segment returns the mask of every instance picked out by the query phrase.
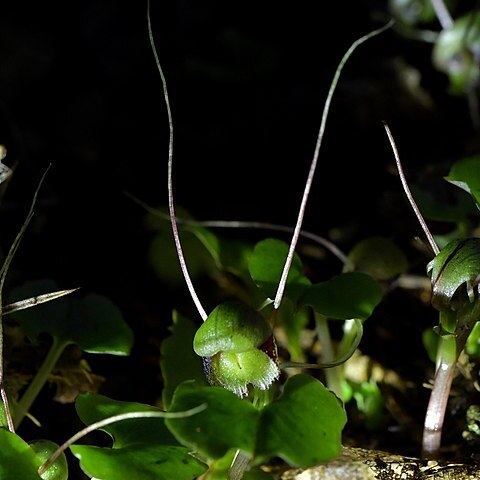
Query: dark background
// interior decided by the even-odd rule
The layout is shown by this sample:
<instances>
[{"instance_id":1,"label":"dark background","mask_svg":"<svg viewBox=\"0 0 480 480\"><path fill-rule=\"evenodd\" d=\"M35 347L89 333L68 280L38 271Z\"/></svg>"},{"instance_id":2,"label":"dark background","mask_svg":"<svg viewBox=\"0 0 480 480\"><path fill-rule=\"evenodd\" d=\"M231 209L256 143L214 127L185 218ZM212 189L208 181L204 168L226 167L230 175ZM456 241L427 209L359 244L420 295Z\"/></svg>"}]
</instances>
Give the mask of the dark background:
<instances>
[{"instance_id":1,"label":"dark background","mask_svg":"<svg viewBox=\"0 0 480 480\"><path fill-rule=\"evenodd\" d=\"M148 40L145 2L95 1L66 6L61 2L23 4L15 2L1 7L0 58L0 140L9 150L5 163L17 169L2 205L2 227L16 233L35 187L48 164L53 163L42 190L38 209L41 224L34 224L16 261L35 275L57 275L62 281L117 294L119 287L127 293L144 262L142 222L144 213L123 194L125 190L153 205L166 204L168 129L162 89ZM198 219L248 219L293 225L316 141L323 106L337 63L354 40L387 22L390 16L385 2L302 2L293 8L268 2L236 2L152 2L152 23L158 51L167 78L174 120L174 183L176 203L188 209ZM413 178L425 164L449 162L477 148L465 99L448 96L446 76L431 68L431 45L404 38L392 29L360 46L345 66L332 106L304 226L323 235L332 228L354 220L357 228L385 233L385 226L378 222L386 187L399 188L398 178L392 174L393 158L381 121L386 120L394 133L408 175ZM408 91L402 78L407 65L418 70L426 101Z\"/></svg>"},{"instance_id":2,"label":"dark background","mask_svg":"<svg viewBox=\"0 0 480 480\"><path fill-rule=\"evenodd\" d=\"M16 170L1 204L0 246L6 251L19 229L41 175L51 163L32 222L13 263L8 285L44 277L53 278L61 288L79 287L108 296L118 304L136 334L136 346L129 359L89 359L107 379L104 391L119 399L154 402L161 392L157 350L177 297L161 286L149 267L146 254L150 237L144 226L145 212L124 195L125 190L156 207L167 203L168 126L161 84L148 39L146 1L80 1L76 2L4 2L0 8L0 142L9 150L4 162ZM390 20L386 1L316 2L236 2L152 1L152 25L158 52L167 79L174 122L174 183L176 204L185 207L197 219L252 220L294 225L316 140L324 103L337 64L353 41ZM431 45L403 37L393 28L359 47L346 65L334 97L305 220L305 229L328 237L341 230L340 243L346 249L363 235L380 234L406 241L421 233L403 196L382 122L387 121L396 139L408 178L418 179L432 163L439 179L454 160L479 150L478 134L471 125L466 99L448 94L446 77L431 66ZM406 87L405 74L411 68L419 74L421 92ZM53 433L63 442L66 431ZM67 407L55 405L56 416ZM179 298L189 300L185 291Z\"/></svg>"}]
</instances>

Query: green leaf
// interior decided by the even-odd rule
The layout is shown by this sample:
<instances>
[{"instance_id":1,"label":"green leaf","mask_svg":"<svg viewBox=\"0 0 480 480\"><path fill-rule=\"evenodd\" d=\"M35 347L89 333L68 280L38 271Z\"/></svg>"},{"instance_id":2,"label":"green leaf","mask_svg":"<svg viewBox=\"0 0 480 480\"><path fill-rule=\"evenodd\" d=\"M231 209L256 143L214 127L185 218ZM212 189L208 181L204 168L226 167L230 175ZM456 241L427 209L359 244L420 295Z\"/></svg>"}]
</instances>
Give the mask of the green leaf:
<instances>
[{"instance_id":1,"label":"green leaf","mask_svg":"<svg viewBox=\"0 0 480 480\"><path fill-rule=\"evenodd\" d=\"M37 471L41 463L35 456L35 453L31 447L17 435L3 428L0 428L0 478L3 480L42 480Z\"/></svg>"},{"instance_id":2,"label":"green leaf","mask_svg":"<svg viewBox=\"0 0 480 480\"><path fill-rule=\"evenodd\" d=\"M174 311L173 316L172 335L163 341L161 347L161 358L160 363L163 380L163 388L162 395L163 405L168 409L174 391L179 384L187 380L195 380L198 384L207 383L201 358L193 351L193 341L196 330L195 323Z\"/></svg>"},{"instance_id":3,"label":"green leaf","mask_svg":"<svg viewBox=\"0 0 480 480\"><path fill-rule=\"evenodd\" d=\"M473 328L467 340L465 349L468 355L476 357L480 356L480 322L477 322Z\"/></svg>"},{"instance_id":4,"label":"green leaf","mask_svg":"<svg viewBox=\"0 0 480 480\"><path fill-rule=\"evenodd\" d=\"M206 476L208 480L224 480L228 478L228 474L232 463L236 455L237 449L230 449L225 455L218 459L210 463L208 472Z\"/></svg>"},{"instance_id":5,"label":"green leaf","mask_svg":"<svg viewBox=\"0 0 480 480\"><path fill-rule=\"evenodd\" d=\"M284 242L274 239L266 239L256 244L251 257L249 270L252 278L259 288L263 290L269 298L274 299L289 250L289 246ZM310 280L303 274L303 267L300 258L295 254L288 274L285 295L294 300L311 284Z\"/></svg>"},{"instance_id":6,"label":"green leaf","mask_svg":"<svg viewBox=\"0 0 480 480\"><path fill-rule=\"evenodd\" d=\"M148 480L169 480L173 478L183 480L192 480L201 474L206 470L206 465L192 457L189 450L179 445L165 425L164 418L155 418L142 418L128 419L105 426L101 428L113 438L113 448L103 448L77 445L70 447L75 456L80 459L81 467L88 475L104 480L122 480L126 478ZM131 412L160 412L161 410L152 406L134 402L116 401L102 395L94 394L84 394L78 396L76 402L77 413L84 423L90 425L95 422L116 415Z\"/></svg>"},{"instance_id":7,"label":"green leaf","mask_svg":"<svg viewBox=\"0 0 480 480\"><path fill-rule=\"evenodd\" d=\"M223 480L227 479L232 463L237 452L237 449L232 449L224 456L219 459L212 462L208 471L205 476L205 480ZM252 467L244 473L242 480L274 480L273 476L257 467Z\"/></svg>"},{"instance_id":8,"label":"green leaf","mask_svg":"<svg viewBox=\"0 0 480 480\"><path fill-rule=\"evenodd\" d=\"M478 60L480 52L480 20L475 9L464 15L455 19L452 26L441 30L433 47L432 58L434 66L439 70L447 74L450 82L450 93L458 95L464 95L477 86L480 76L479 62Z\"/></svg>"},{"instance_id":9,"label":"green leaf","mask_svg":"<svg viewBox=\"0 0 480 480\"><path fill-rule=\"evenodd\" d=\"M478 210L475 204L474 198L465 191L457 189L450 189L441 195L433 191L436 189L424 190L413 184L411 188L412 193L424 217L430 220L442 222L451 222L456 223L468 220L469 217L478 215Z\"/></svg>"},{"instance_id":10,"label":"green leaf","mask_svg":"<svg viewBox=\"0 0 480 480\"><path fill-rule=\"evenodd\" d=\"M115 448L125 447L140 444L172 444L176 446L177 442L165 425L165 420L162 418L136 418L118 422L102 427L102 430L108 433L114 440L113 444ZM161 412L159 408L152 406L135 402L116 401L100 394L87 393L77 396L75 406L80 419L87 425L112 416L130 412Z\"/></svg>"},{"instance_id":11,"label":"green leaf","mask_svg":"<svg viewBox=\"0 0 480 480\"><path fill-rule=\"evenodd\" d=\"M363 413L363 422L367 430L372 430L378 428L384 419L385 415L384 400L382 393L376 382L372 380L353 385L353 397L357 405L358 410Z\"/></svg>"},{"instance_id":12,"label":"green leaf","mask_svg":"<svg viewBox=\"0 0 480 480\"><path fill-rule=\"evenodd\" d=\"M433 328L426 328L422 333L422 342L424 347L431 362L434 363L436 362L438 348L440 340L440 337Z\"/></svg>"},{"instance_id":13,"label":"green leaf","mask_svg":"<svg viewBox=\"0 0 480 480\"><path fill-rule=\"evenodd\" d=\"M72 452L80 461L81 468L88 475L103 480L124 480L128 479L155 480L193 480L197 478L207 470L207 466L190 455L189 450L183 447L165 446L145 444L117 449L111 449L88 446L70 446Z\"/></svg>"},{"instance_id":14,"label":"green leaf","mask_svg":"<svg viewBox=\"0 0 480 480\"><path fill-rule=\"evenodd\" d=\"M472 195L479 206L480 204L480 155L468 157L460 160L455 163L450 170L449 175L445 177L446 180Z\"/></svg>"},{"instance_id":15,"label":"green leaf","mask_svg":"<svg viewBox=\"0 0 480 480\"><path fill-rule=\"evenodd\" d=\"M364 239L357 243L350 252L348 256L356 271L360 271L368 274L378 281L391 279L406 271L408 267L408 262L403 252L390 240L386 238L376 236Z\"/></svg>"},{"instance_id":16,"label":"green leaf","mask_svg":"<svg viewBox=\"0 0 480 480\"><path fill-rule=\"evenodd\" d=\"M300 341L302 331L305 329L310 319L307 308L302 308L297 310L294 304L287 298L283 299L276 318L279 324L282 328L285 334L291 361L304 362L305 358L304 349Z\"/></svg>"},{"instance_id":17,"label":"green leaf","mask_svg":"<svg viewBox=\"0 0 480 480\"><path fill-rule=\"evenodd\" d=\"M247 278L251 280L248 270L248 264L252 251L252 247L244 241L236 239L226 238L220 238L218 239L219 243L219 256L222 268L235 274L243 279Z\"/></svg>"},{"instance_id":18,"label":"green leaf","mask_svg":"<svg viewBox=\"0 0 480 480\"><path fill-rule=\"evenodd\" d=\"M454 311L474 300L475 294L474 290L477 283L477 279L480 272L480 238L470 238L462 240L458 239L451 242L441 250L437 256L427 265L427 271L430 276L432 285L432 305L437 309L441 311ZM461 288L464 288L463 295L455 295L458 290L461 294Z\"/></svg>"},{"instance_id":19,"label":"green leaf","mask_svg":"<svg viewBox=\"0 0 480 480\"><path fill-rule=\"evenodd\" d=\"M245 290L250 299L250 303L254 305L258 305L263 303L265 299L265 294L258 287L252 278L249 269L250 260L253 250L252 244L242 240L219 237L219 256L221 268L224 272L232 273L233 277L227 277L229 282L233 284L235 289L236 284L240 284L241 288Z\"/></svg>"},{"instance_id":20,"label":"green leaf","mask_svg":"<svg viewBox=\"0 0 480 480\"><path fill-rule=\"evenodd\" d=\"M388 4L390 12L392 13L397 20L407 25L412 27L432 22L436 20L435 10L433 9L431 0L389 0ZM446 6L453 2L446 0Z\"/></svg>"},{"instance_id":21,"label":"green leaf","mask_svg":"<svg viewBox=\"0 0 480 480\"><path fill-rule=\"evenodd\" d=\"M257 424L260 412L249 402L242 400L231 392L221 387L211 387L199 386L192 382L185 382L178 387L174 394L169 412L184 411L204 403L208 405L207 409L193 416L176 419L170 418L165 420L166 425L180 442L207 457L213 459L221 457L227 453L230 448L237 448L251 455L254 449Z\"/></svg>"},{"instance_id":22,"label":"green leaf","mask_svg":"<svg viewBox=\"0 0 480 480\"><path fill-rule=\"evenodd\" d=\"M342 447L341 440L342 432L347 420L345 412L340 400L319 381L308 375L300 374L289 378L285 384L282 396L265 407L261 412L256 443L255 456L261 459L277 456L283 459L291 465L306 468L332 459L340 454Z\"/></svg>"},{"instance_id":23,"label":"green leaf","mask_svg":"<svg viewBox=\"0 0 480 480\"><path fill-rule=\"evenodd\" d=\"M71 298L59 298L59 299L22 311L15 312L10 316L20 323L23 329L32 342L36 342L41 333L48 333L54 336L59 325L66 323L65 320L68 317L71 306ZM8 303L13 303L23 299L37 296L52 291L58 290L58 286L53 280L47 279L42 280L25 282L8 293Z\"/></svg>"},{"instance_id":24,"label":"green leaf","mask_svg":"<svg viewBox=\"0 0 480 480\"><path fill-rule=\"evenodd\" d=\"M133 343L133 333L124 320L120 311L110 299L97 294L89 294L82 298L63 297L37 306L33 308L13 313L12 316L17 319L31 340L35 341L41 333L48 333L61 344L75 343L85 351L92 353L100 353L120 355L128 355ZM56 283L50 280L27 282L10 293L11 302L58 290Z\"/></svg>"},{"instance_id":25,"label":"green leaf","mask_svg":"<svg viewBox=\"0 0 480 480\"><path fill-rule=\"evenodd\" d=\"M159 279L166 284L172 287L184 286L185 282L180 266L172 232L169 229L158 234L152 239L148 253L149 262L153 270ZM180 233L182 248L191 278L195 279L217 268L216 264L216 260L212 255L212 250L206 247L205 242L207 238L211 241L211 233L205 230L202 231L202 236L201 240L198 233L182 229Z\"/></svg>"},{"instance_id":26,"label":"green leaf","mask_svg":"<svg viewBox=\"0 0 480 480\"><path fill-rule=\"evenodd\" d=\"M62 452L58 458L42 473L40 475L43 480L68 480L68 463L64 452ZM60 446L51 440L39 439L29 442L29 445L35 453L35 457L40 465L47 461L53 453L55 453Z\"/></svg>"},{"instance_id":27,"label":"green leaf","mask_svg":"<svg viewBox=\"0 0 480 480\"><path fill-rule=\"evenodd\" d=\"M351 319L359 319L363 320L369 317L382 298L383 294L381 287L370 275L360 272L348 272L337 276L328 281L312 285L304 294L299 301L303 304L313 306L315 311L329 318L342 320Z\"/></svg>"}]
</instances>

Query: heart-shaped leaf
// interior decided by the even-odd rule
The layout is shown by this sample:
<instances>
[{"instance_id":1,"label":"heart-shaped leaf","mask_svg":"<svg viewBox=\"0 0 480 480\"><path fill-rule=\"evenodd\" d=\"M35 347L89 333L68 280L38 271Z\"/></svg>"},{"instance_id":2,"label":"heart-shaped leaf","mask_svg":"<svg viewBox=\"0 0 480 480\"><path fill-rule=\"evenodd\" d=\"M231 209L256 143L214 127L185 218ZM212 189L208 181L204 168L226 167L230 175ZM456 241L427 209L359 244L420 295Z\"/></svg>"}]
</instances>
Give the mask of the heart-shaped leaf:
<instances>
[{"instance_id":1,"label":"heart-shaped leaf","mask_svg":"<svg viewBox=\"0 0 480 480\"><path fill-rule=\"evenodd\" d=\"M150 444L144 444L118 449L111 449L88 446L72 446L71 450L80 461L81 468L87 475L103 480L123 480L127 479L156 480L193 480L197 478L207 470L207 466L190 455L188 448Z\"/></svg>"},{"instance_id":2,"label":"heart-shaped leaf","mask_svg":"<svg viewBox=\"0 0 480 480\"><path fill-rule=\"evenodd\" d=\"M41 480L41 477L37 473L40 463L36 457L33 449L21 438L17 435L3 428L0 428L0 478L3 480Z\"/></svg>"},{"instance_id":3,"label":"heart-shaped leaf","mask_svg":"<svg viewBox=\"0 0 480 480\"><path fill-rule=\"evenodd\" d=\"M234 448L240 449L248 454L253 454L257 424L259 412L250 402L242 400L230 391L220 387L211 387L199 386L192 382L185 382L178 387L174 394L169 412L184 411L204 403L208 405L205 410L193 416L177 419L167 418L165 422L167 426L181 443L190 447L209 458L218 458L226 454L229 449Z\"/></svg>"},{"instance_id":4,"label":"heart-shaped leaf","mask_svg":"<svg viewBox=\"0 0 480 480\"><path fill-rule=\"evenodd\" d=\"M261 288L269 298L273 299L275 296L288 253L289 247L286 243L275 239L265 239L255 245L250 261L249 271L252 278L259 288ZM310 280L304 275L302 263L298 255L294 255L287 279L285 294L293 300L297 299L300 294L311 284Z\"/></svg>"},{"instance_id":5,"label":"heart-shaped leaf","mask_svg":"<svg viewBox=\"0 0 480 480\"><path fill-rule=\"evenodd\" d=\"M319 381L308 375L300 374L289 378L285 384L283 394L261 411L256 441L255 456L260 459L265 459L275 456L282 458L291 465L306 468L332 459L339 455L342 447L341 440L342 431L347 421L346 414L340 400Z\"/></svg>"},{"instance_id":6,"label":"heart-shaped leaf","mask_svg":"<svg viewBox=\"0 0 480 480\"><path fill-rule=\"evenodd\" d=\"M377 280L389 280L405 272L408 267L408 262L404 253L390 240L382 237L375 236L366 238L357 243L349 253L348 257L355 270L367 273Z\"/></svg>"},{"instance_id":7,"label":"heart-shaped leaf","mask_svg":"<svg viewBox=\"0 0 480 480\"><path fill-rule=\"evenodd\" d=\"M196 478L206 470L206 465L192 457L188 449L179 445L165 425L163 418L136 418L120 421L101 428L113 438L113 448L105 448L77 445L71 447L72 451L80 461L82 469L89 475L104 480L122 480L126 478L140 478L144 480L168 480L172 478L177 478L181 480L192 480ZM125 402L113 400L99 394L83 394L76 399L76 408L80 418L88 425L108 417L130 412L162 412L158 408L148 405L132 402Z\"/></svg>"}]
</instances>

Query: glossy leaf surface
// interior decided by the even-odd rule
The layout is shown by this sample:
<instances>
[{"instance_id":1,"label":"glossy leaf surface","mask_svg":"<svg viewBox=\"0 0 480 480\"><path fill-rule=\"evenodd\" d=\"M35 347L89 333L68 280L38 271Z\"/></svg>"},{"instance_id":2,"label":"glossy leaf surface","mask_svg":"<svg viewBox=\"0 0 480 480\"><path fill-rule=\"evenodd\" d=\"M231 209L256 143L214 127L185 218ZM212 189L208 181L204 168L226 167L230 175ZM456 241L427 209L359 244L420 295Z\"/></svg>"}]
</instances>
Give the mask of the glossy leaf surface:
<instances>
[{"instance_id":1,"label":"glossy leaf surface","mask_svg":"<svg viewBox=\"0 0 480 480\"><path fill-rule=\"evenodd\" d=\"M230 391L220 387L204 387L196 385L192 382L186 382L178 387L173 397L169 412L184 411L204 403L208 405L207 409L193 416L179 419L166 419L165 422L167 426L181 443L209 458L218 458L223 456L232 448L238 448L248 454L253 454L259 413L252 403L242 400Z\"/></svg>"},{"instance_id":2,"label":"glossy leaf surface","mask_svg":"<svg viewBox=\"0 0 480 480\"><path fill-rule=\"evenodd\" d=\"M474 300L474 289L477 289L480 272L480 238L470 238L463 240L458 239L451 242L441 250L439 254L428 264L427 269L431 279L432 287L432 305L440 311L456 310L466 303ZM464 294L454 298L455 293L462 287L465 288Z\"/></svg>"},{"instance_id":3,"label":"glossy leaf surface","mask_svg":"<svg viewBox=\"0 0 480 480\"><path fill-rule=\"evenodd\" d=\"M35 456L33 449L22 439L17 435L2 428L0 430L0 478L3 480L42 480L38 474L37 471L41 463Z\"/></svg>"},{"instance_id":4,"label":"glossy leaf surface","mask_svg":"<svg viewBox=\"0 0 480 480\"><path fill-rule=\"evenodd\" d=\"M206 471L207 467L189 454L189 450L183 447L165 446L160 446L152 444L146 444L115 449L110 449L88 446L72 446L71 450L79 460L83 471L89 475L102 480L122 480L131 479L154 480L170 480L174 478L180 480L194 480Z\"/></svg>"},{"instance_id":5,"label":"glossy leaf surface","mask_svg":"<svg viewBox=\"0 0 480 480\"><path fill-rule=\"evenodd\" d=\"M175 478L182 480L193 480L207 469L205 465L190 455L190 450L178 444L165 425L163 418L136 418L121 421L101 428L113 438L112 448L103 448L92 446L74 445L70 449L80 461L81 468L89 475L104 480L122 480L126 478L139 478L147 480L164 480ZM87 394L79 396L76 402L77 411L81 419L89 425L98 420L122 413L144 411L161 411L153 406L130 402L122 402L113 400L101 395Z\"/></svg>"},{"instance_id":6,"label":"glossy leaf surface","mask_svg":"<svg viewBox=\"0 0 480 480\"><path fill-rule=\"evenodd\" d=\"M453 184L472 195L478 205L480 205L480 156L476 155L459 160L451 167L449 174L445 179L449 182Z\"/></svg>"},{"instance_id":7,"label":"glossy leaf surface","mask_svg":"<svg viewBox=\"0 0 480 480\"><path fill-rule=\"evenodd\" d=\"M289 378L285 384L283 393L280 398L265 407L261 413L255 451L255 455L261 458L276 456L280 457L291 465L305 468L334 458L342 452L341 435L347 419L346 414L340 400L319 381L308 375L300 374Z\"/></svg>"},{"instance_id":8,"label":"glossy leaf surface","mask_svg":"<svg viewBox=\"0 0 480 480\"><path fill-rule=\"evenodd\" d=\"M259 288L261 288L269 298L273 299L275 296L287 256L289 248L286 243L275 239L266 239L256 244L251 257L249 269L252 278ZM310 280L304 275L302 263L298 255L294 255L287 279L287 283L285 293L290 298L295 299L311 284Z\"/></svg>"}]
</instances>

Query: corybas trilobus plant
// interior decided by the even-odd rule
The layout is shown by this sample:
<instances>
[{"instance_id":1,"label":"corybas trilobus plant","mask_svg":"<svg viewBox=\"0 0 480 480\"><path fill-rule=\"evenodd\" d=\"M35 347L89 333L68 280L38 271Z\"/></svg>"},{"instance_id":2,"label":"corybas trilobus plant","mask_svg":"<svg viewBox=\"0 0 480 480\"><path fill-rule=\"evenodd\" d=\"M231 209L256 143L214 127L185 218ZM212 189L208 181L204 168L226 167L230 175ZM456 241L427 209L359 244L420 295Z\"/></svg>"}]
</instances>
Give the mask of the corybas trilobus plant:
<instances>
[{"instance_id":1,"label":"corybas trilobus plant","mask_svg":"<svg viewBox=\"0 0 480 480\"><path fill-rule=\"evenodd\" d=\"M431 303L434 308L439 311L439 322L435 329L439 340L436 353L435 375L425 417L422 442L422 456L429 458L438 457L440 452L442 432L447 406L455 371L459 357L465 346L469 336L480 317L480 304L478 298L480 275L480 238L454 239L440 250L428 228L413 198L403 173L398 152L389 128L385 125L386 131L393 149L400 177L406 194L419 222L423 229L435 256L428 264L426 270L430 278L432 290Z\"/></svg>"}]
</instances>

